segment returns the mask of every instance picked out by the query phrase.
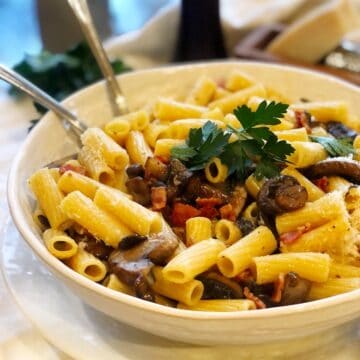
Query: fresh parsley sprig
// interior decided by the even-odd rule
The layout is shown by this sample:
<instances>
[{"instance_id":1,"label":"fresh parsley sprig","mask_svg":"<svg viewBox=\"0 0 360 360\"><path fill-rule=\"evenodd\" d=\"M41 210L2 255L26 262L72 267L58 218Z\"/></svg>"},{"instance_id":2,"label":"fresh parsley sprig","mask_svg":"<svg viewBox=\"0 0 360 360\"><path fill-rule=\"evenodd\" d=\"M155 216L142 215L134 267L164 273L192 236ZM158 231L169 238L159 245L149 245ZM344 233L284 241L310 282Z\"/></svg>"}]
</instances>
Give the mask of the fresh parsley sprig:
<instances>
[{"instance_id":1,"label":"fresh parsley sprig","mask_svg":"<svg viewBox=\"0 0 360 360\"><path fill-rule=\"evenodd\" d=\"M228 142L228 140L231 134L223 131L217 127L217 125L209 121L204 124L202 128L190 130L188 138L184 144L171 148L171 156L180 160L187 166L189 170L199 170L204 168L206 164L211 158L219 156Z\"/></svg>"},{"instance_id":2,"label":"fresh parsley sprig","mask_svg":"<svg viewBox=\"0 0 360 360\"><path fill-rule=\"evenodd\" d=\"M191 129L185 144L172 148L171 153L172 156L184 162L187 167L192 170L198 170L203 169L211 158L216 157L220 157L221 161L228 167L230 175L234 174L239 180L244 180L250 168L255 167L255 176L258 178L267 177L269 178L278 175L280 171L279 164L286 163L286 157L292 153L294 149L290 144L282 140L278 140L277 136L267 126L279 124L288 107L286 104L263 101L255 112L245 105L234 110L234 113L242 128L236 129L229 127L224 131L220 129L213 123L209 121L201 129ZM237 136L237 140L230 143L228 141L232 133Z\"/></svg>"},{"instance_id":3,"label":"fresh parsley sprig","mask_svg":"<svg viewBox=\"0 0 360 360\"><path fill-rule=\"evenodd\" d=\"M352 141L347 138L339 139L334 138L330 137L310 136L310 139L314 142L321 144L331 157L343 156L347 156L355 153L355 151L353 147Z\"/></svg>"}]
</instances>

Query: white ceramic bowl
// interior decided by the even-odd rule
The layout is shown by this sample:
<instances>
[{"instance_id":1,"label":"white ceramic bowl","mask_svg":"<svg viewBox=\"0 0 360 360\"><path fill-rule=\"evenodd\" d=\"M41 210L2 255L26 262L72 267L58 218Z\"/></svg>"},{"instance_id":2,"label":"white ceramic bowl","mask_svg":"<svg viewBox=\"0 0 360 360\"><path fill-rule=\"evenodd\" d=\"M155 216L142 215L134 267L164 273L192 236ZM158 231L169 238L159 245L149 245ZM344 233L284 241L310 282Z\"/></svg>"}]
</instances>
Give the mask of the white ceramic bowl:
<instances>
[{"instance_id":1,"label":"white ceramic bowl","mask_svg":"<svg viewBox=\"0 0 360 360\"><path fill-rule=\"evenodd\" d=\"M99 310L125 323L154 334L175 340L207 345L253 343L288 339L317 333L346 322L360 315L360 290L322 300L297 305L245 312L217 313L188 311L170 308L148 302L110 290L89 280L73 271L49 253L43 243L31 215L34 204L26 183L27 178L37 169L53 160L74 152L75 148L68 138L59 121L52 113L48 113L30 134L20 149L13 163L8 180L8 199L12 216L18 229L30 247L54 274L87 303ZM207 74L216 79L222 79L235 69L240 69L267 85L275 88L287 95L293 102L303 97L313 100L347 100L354 115L360 115L360 89L334 78L291 67L245 62L216 62L212 63L170 67L135 72L120 76L119 80L132 110L161 95L184 95L199 76ZM79 92L63 102L90 125L100 126L110 119L110 111L106 99L104 83L98 83Z\"/></svg>"}]
</instances>

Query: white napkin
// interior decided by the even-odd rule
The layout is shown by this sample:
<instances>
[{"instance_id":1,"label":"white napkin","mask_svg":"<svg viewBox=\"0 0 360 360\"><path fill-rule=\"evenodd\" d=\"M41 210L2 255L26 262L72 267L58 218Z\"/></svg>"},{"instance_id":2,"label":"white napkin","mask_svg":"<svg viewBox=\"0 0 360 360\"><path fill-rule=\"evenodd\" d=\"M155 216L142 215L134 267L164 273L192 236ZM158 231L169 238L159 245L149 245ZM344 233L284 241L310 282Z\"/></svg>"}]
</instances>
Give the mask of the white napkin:
<instances>
[{"instance_id":1,"label":"white napkin","mask_svg":"<svg viewBox=\"0 0 360 360\"><path fill-rule=\"evenodd\" d=\"M161 65L170 62L173 56L176 44L177 34L179 25L180 11L179 3L170 5L159 10L157 14L141 29L113 39L108 40L105 45L111 57L124 59L127 63L135 68L141 68ZM258 26L273 22L278 22L291 23L300 17L329 0L313 0L309 1L303 0L220 0L221 8L220 6L221 21L225 40L228 50L231 50L238 41L250 30ZM350 0L356 5L360 8L360 0Z\"/></svg>"}]
</instances>

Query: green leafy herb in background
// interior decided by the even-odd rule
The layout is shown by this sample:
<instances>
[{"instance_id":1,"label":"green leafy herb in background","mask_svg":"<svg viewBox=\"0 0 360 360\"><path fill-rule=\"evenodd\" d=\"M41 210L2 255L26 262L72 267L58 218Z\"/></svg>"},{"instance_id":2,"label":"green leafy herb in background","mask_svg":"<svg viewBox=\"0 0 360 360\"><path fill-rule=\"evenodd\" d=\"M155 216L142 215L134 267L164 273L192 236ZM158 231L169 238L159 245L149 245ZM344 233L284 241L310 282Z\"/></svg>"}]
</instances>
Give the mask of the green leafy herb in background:
<instances>
[{"instance_id":1,"label":"green leafy herb in background","mask_svg":"<svg viewBox=\"0 0 360 360\"><path fill-rule=\"evenodd\" d=\"M352 144L352 141L347 138L339 139L328 137L312 136L310 137L312 141L321 144L331 157L343 156L347 156L355 153L355 151Z\"/></svg>"},{"instance_id":2,"label":"green leafy herb in background","mask_svg":"<svg viewBox=\"0 0 360 360\"><path fill-rule=\"evenodd\" d=\"M245 105L234 110L234 113L242 127L238 130L231 127L224 131L218 128L215 124L208 122L200 129L191 129L189 136L185 144L172 148L171 153L172 157L179 158L190 170L196 170L203 169L212 157L220 157L221 161L228 167L230 175L234 174L239 180L244 180L250 169L255 167L255 175L257 178L268 177L274 177L280 173L280 164L286 163L286 157L292 153L294 149L290 144L283 140L278 140L277 136L270 130L268 126L278 124L289 106L285 104L263 101L255 112ZM239 139L228 144L228 140L232 133Z\"/></svg>"},{"instance_id":3,"label":"green leafy herb in background","mask_svg":"<svg viewBox=\"0 0 360 360\"><path fill-rule=\"evenodd\" d=\"M15 66L14 70L56 99L60 101L74 92L101 79L102 75L88 45L84 43L80 44L63 54L54 54L45 50L36 55L26 55L23 61ZM120 60L116 60L112 62L112 66L116 74L131 70L132 69ZM14 96L19 96L23 93L11 86L9 93ZM36 108L40 113L44 113L45 109L37 104Z\"/></svg>"}]
</instances>

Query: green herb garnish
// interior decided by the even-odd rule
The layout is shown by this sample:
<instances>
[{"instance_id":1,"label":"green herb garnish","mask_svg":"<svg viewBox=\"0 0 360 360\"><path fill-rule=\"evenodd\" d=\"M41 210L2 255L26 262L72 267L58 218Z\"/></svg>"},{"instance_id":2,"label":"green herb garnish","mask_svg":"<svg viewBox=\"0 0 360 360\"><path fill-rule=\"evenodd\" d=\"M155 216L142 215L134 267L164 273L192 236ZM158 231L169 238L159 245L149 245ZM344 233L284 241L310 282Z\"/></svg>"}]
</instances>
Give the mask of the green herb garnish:
<instances>
[{"instance_id":1,"label":"green herb garnish","mask_svg":"<svg viewBox=\"0 0 360 360\"><path fill-rule=\"evenodd\" d=\"M188 138L184 144L171 148L171 156L180 160L186 165L189 170L199 170L204 168L207 163L211 158L219 156L223 152L224 148L228 143L228 140L231 134L223 131L217 127L217 125L209 121L207 121L204 126L198 129L191 129Z\"/></svg>"},{"instance_id":2,"label":"green herb garnish","mask_svg":"<svg viewBox=\"0 0 360 360\"><path fill-rule=\"evenodd\" d=\"M74 92L101 79L102 75L94 58L88 46L84 43L80 43L79 45L63 54L54 54L45 50L36 55L26 55L23 61L14 66L14 70L56 99L60 101ZM119 60L112 61L112 66L116 74L127 71L132 69ZM11 87L8 92L15 97L24 94L16 88ZM47 111L39 105L36 108L40 114ZM35 120L32 125L34 127Z\"/></svg>"},{"instance_id":3,"label":"green herb garnish","mask_svg":"<svg viewBox=\"0 0 360 360\"><path fill-rule=\"evenodd\" d=\"M310 136L310 139L314 142L321 144L331 157L343 156L347 156L355 153L355 151L353 147L352 141L347 138L339 139L334 138L330 137Z\"/></svg>"},{"instance_id":4,"label":"green herb garnish","mask_svg":"<svg viewBox=\"0 0 360 360\"><path fill-rule=\"evenodd\" d=\"M255 167L255 175L257 178L268 177L274 177L280 173L279 165L286 162L286 157L292 153L294 149L288 142L279 139L267 126L279 124L288 107L286 104L263 101L255 112L245 105L234 110L234 113L242 127L241 129L235 129L231 127L224 131L220 129L214 124L209 121L201 129L191 129L189 136L185 144L174 147L171 151L172 156L184 162L187 167L192 170L196 170L203 169L211 158L216 157L220 157L221 161L228 167L230 175L234 174L239 180L244 180L250 168ZM239 139L228 144L228 140L232 133Z\"/></svg>"}]
</instances>

